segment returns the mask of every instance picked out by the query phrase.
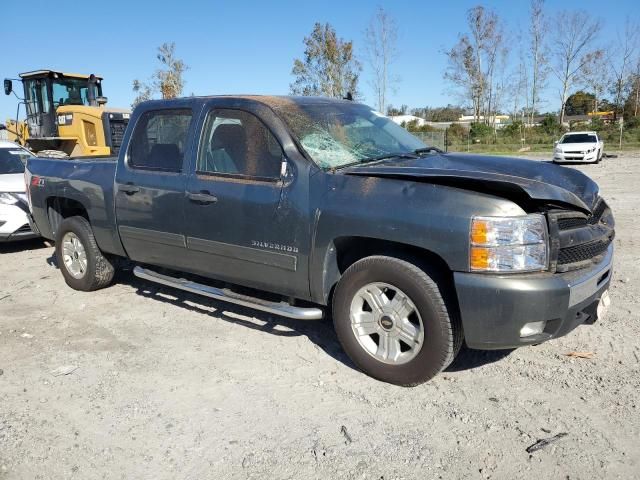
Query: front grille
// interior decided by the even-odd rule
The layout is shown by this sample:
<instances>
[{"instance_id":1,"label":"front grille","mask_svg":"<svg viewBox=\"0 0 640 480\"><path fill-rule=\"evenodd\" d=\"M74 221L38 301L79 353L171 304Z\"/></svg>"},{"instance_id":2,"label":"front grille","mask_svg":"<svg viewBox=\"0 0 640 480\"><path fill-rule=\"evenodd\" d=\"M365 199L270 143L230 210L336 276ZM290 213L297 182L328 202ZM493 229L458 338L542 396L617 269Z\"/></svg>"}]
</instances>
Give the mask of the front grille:
<instances>
[{"instance_id":1,"label":"front grille","mask_svg":"<svg viewBox=\"0 0 640 480\"><path fill-rule=\"evenodd\" d=\"M607 207L606 203L600 198L597 203L595 208L592 214L589 218L588 222L590 225L594 225L600 222L605 211Z\"/></svg>"},{"instance_id":2,"label":"front grille","mask_svg":"<svg viewBox=\"0 0 640 480\"><path fill-rule=\"evenodd\" d=\"M112 120L110 122L111 138L111 142L112 154L115 155L119 154L119 151L123 141L124 133L126 129L126 120L120 120L116 121Z\"/></svg>"},{"instance_id":3,"label":"front grille","mask_svg":"<svg viewBox=\"0 0 640 480\"><path fill-rule=\"evenodd\" d=\"M613 234L612 237L605 240L599 240L560 249L558 256L558 265L564 265L580 263L596 259L600 256L605 253L609 245L613 239Z\"/></svg>"},{"instance_id":4,"label":"front grille","mask_svg":"<svg viewBox=\"0 0 640 480\"><path fill-rule=\"evenodd\" d=\"M581 227L586 226L588 221L587 218L581 217L570 217L558 219L558 225L560 230L567 230Z\"/></svg>"},{"instance_id":5,"label":"front grille","mask_svg":"<svg viewBox=\"0 0 640 480\"><path fill-rule=\"evenodd\" d=\"M613 240L615 234L614 227L615 223L611 211L605 201L599 198L592 210L591 215L576 211L554 210L547 213L549 221L549 230L552 241L552 251L551 260L552 268L559 273L586 267L593 263L600 261L602 257Z\"/></svg>"},{"instance_id":6,"label":"front grille","mask_svg":"<svg viewBox=\"0 0 640 480\"><path fill-rule=\"evenodd\" d=\"M602 199L599 199L594 209L592 214L588 217L582 214L576 214L576 216L568 215L560 215L557 220L559 230L563 231L573 229L584 227L588 225L597 225L602 219L602 217L608 207Z\"/></svg>"}]
</instances>

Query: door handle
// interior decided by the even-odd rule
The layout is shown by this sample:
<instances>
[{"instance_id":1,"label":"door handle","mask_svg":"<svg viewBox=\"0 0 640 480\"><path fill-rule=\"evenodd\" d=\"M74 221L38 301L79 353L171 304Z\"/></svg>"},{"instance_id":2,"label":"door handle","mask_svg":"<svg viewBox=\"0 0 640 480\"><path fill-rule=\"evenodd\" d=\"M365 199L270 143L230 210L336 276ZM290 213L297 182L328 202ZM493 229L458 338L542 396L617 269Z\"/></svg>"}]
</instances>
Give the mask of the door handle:
<instances>
[{"instance_id":1,"label":"door handle","mask_svg":"<svg viewBox=\"0 0 640 480\"><path fill-rule=\"evenodd\" d=\"M132 195L140 191L140 188L131 183L127 183L127 184L118 186L118 191L121 191L128 195Z\"/></svg>"},{"instance_id":2,"label":"door handle","mask_svg":"<svg viewBox=\"0 0 640 480\"><path fill-rule=\"evenodd\" d=\"M186 195L190 201L197 203L203 204L207 204L216 203L218 200L216 196L212 195L207 191L203 191L199 192L191 192Z\"/></svg>"}]
</instances>

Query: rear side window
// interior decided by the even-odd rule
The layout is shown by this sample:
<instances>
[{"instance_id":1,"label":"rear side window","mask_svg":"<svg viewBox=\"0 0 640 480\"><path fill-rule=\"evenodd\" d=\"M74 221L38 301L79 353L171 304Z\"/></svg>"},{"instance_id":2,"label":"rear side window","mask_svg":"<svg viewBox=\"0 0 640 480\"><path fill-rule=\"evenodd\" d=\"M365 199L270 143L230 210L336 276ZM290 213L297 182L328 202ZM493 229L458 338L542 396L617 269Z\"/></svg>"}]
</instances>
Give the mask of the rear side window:
<instances>
[{"instance_id":1,"label":"rear side window","mask_svg":"<svg viewBox=\"0 0 640 480\"><path fill-rule=\"evenodd\" d=\"M182 168L192 114L191 109L172 109L170 110L159 110L145 112L138 121L132 136L128 153L128 165L132 168L161 171L180 172Z\"/></svg>"},{"instance_id":2,"label":"rear side window","mask_svg":"<svg viewBox=\"0 0 640 480\"><path fill-rule=\"evenodd\" d=\"M283 156L283 151L278 141L268 128L254 115L245 111L228 109L212 110L208 115L204 126L197 159L197 173L229 175L235 177L249 177L260 180L270 180L279 179Z\"/></svg>"}]
</instances>

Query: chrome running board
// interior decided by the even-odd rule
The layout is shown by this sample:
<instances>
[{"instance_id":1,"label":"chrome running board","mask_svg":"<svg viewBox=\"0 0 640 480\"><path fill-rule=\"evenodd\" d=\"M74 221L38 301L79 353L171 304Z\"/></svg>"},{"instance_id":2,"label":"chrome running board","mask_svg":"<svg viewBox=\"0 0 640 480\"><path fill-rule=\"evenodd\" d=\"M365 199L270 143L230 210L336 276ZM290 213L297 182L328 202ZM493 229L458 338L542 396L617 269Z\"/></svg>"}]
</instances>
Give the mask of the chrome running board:
<instances>
[{"instance_id":1,"label":"chrome running board","mask_svg":"<svg viewBox=\"0 0 640 480\"><path fill-rule=\"evenodd\" d=\"M296 307L285 302L274 302L261 299L236 293L227 289L221 289L180 278L180 279L161 274L138 266L136 266L133 271L134 275L140 278L195 294L201 295L221 301L232 303L246 307L289 318L301 320L318 320L323 317L323 313L322 309L314 307Z\"/></svg>"}]
</instances>

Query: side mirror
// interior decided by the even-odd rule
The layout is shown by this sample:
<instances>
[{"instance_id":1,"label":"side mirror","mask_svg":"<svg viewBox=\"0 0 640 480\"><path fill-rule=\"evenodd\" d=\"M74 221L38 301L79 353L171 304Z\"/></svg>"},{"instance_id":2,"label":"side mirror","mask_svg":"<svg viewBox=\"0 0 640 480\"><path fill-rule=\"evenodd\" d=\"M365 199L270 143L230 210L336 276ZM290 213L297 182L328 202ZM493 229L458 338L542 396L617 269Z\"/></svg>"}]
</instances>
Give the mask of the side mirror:
<instances>
[{"instance_id":1,"label":"side mirror","mask_svg":"<svg viewBox=\"0 0 640 480\"><path fill-rule=\"evenodd\" d=\"M104 105L107 103L108 99L107 97L102 96L98 96L96 99L97 104L100 106Z\"/></svg>"},{"instance_id":2,"label":"side mirror","mask_svg":"<svg viewBox=\"0 0 640 480\"><path fill-rule=\"evenodd\" d=\"M554 141L554 146L557 146L559 142L560 141Z\"/></svg>"},{"instance_id":3,"label":"side mirror","mask_svg":"<svg viewBox=\"0 0 640 480\"><path fill-rule=\"evenodd\" d=\"M12 81L9 79L4 79L4 91L6 95L10 95L12 92L13 91L12 86Z\"/></svg>"}]
</instances>

